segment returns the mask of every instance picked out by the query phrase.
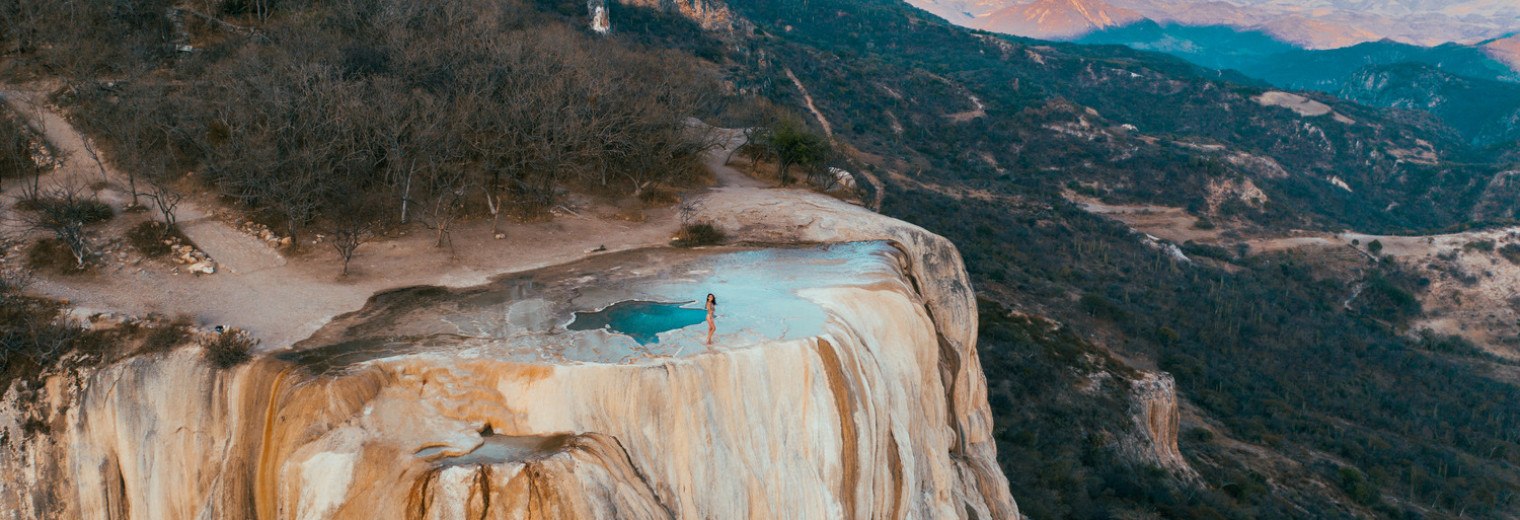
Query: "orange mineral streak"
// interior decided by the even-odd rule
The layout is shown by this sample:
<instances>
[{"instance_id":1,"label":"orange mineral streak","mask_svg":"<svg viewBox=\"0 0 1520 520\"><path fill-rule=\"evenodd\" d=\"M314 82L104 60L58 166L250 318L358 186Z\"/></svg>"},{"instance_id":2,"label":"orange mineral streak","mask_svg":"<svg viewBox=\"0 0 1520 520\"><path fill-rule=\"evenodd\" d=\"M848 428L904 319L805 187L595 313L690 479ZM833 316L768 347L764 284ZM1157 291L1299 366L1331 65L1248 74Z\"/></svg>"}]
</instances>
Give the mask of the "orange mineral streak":
<instances>
[{"instance_id":1,"label":"orange mineral streak","mask_svg":"<svg viewBox=\"0 0 1520 520\"><path fill-rule=\"evenodd\" d=\"M839 419L842 448L840 455L843 468L843 477L840 483L838 495L843 498L847 518L856 518L856 492L860 477L858 438L858 434L855 422L853 393L846 387L849 380L844 375L839 356L835 351L834 346L824 339L819 339L817 346L817 352L823 361Z\"/></svg>"}]
</instances>

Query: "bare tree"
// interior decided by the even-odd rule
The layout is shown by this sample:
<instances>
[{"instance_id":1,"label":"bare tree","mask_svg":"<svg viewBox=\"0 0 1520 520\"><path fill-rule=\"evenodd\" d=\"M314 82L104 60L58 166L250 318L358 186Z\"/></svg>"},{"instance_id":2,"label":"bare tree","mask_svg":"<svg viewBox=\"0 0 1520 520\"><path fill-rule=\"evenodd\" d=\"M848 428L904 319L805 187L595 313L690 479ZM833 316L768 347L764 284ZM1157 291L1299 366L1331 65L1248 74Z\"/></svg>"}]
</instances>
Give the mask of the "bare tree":
<instances>
[{"instance_id":1,"label":"bare tree","mask_svg":"<svg viewBox=\"0 0 1520 520\"><path fill-rule=\"evenodd\" d=\"M93 140L86 136L81 139L82 144L87 154L96 165L101 178L101 182L108 182L108 177L107 172L100 157Z\"/></svg>"},{"instance_id":2,"label":"bare tree","mask_svg":"<svg viewBox=\"0 0 1520 520\"><path fill-rule=\"evenodd\" d=\"M428 202L428 212L422 224L436 232L435 247L442 248L447 242L452 258L456 255L451 233L454 224L464 210L464 197L467 192L467 180L464 172L457 170L435 171L431 177Z\"/></svg>"},{"instance_id":3,"label":"bare tree","mask_svg":"<svg viewBox=\"0 0 1520 520\"><path fill-rule=\"evenodd\" d=\"M148 183L150 190L145 194L154 204L159 211L164 225L164 234L167 236L177 223L176 209L183 200L184 195L172 189L164 182L158 179L149 179Z\"/></svg>"},{"instance_id":4,"label":"bare tree","mask_svg":"<svg viewBox=\"0 0 1520 520\"><path fill-rule=\"evenodd\" d=\"M90 196L83 195L83 191L76 186L66 185L45 192L34 201L30 210L18 214L28 230L49 233L69 248L78 268L83 268L94 255L87 236L87 226L110 218L111 212L109 207Z\"/></svg>"}]
</instances>

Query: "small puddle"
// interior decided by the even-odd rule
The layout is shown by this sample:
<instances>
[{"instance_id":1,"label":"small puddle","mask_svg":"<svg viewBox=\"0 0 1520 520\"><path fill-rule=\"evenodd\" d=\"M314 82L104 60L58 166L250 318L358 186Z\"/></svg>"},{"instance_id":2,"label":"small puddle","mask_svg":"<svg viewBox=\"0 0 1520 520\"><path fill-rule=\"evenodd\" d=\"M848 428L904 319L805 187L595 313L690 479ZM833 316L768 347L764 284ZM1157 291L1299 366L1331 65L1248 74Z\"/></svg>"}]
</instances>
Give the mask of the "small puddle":
<instances>
[{"instance_id":1,"label":"small puddle","mask_svg":"<svg viewBox=\"0 0 1520 520\"><path fill-rule=\"evenodd\" d=\"M631 337L640 344L658 343L658 333L679 329L706 321L706 311L702 309L694 309L682 307L692 301L673 303L642 301L622 301L599 311L577 311L573 320L566 328L570 330L594 330L606 328Z\"/></svg>"},{"instance_id":2,"label":"small puddle","mask_svg":"<svg viewBox=\"0 0 1520 520\"><path fill-rule=\"evenodd\" d=\"M495 464L507 462L519 462L541 456L559 449L569 440L569 435L531 436L510 436L495 435L483 437L480 445L471 451L460 455L438 457L448 452L449 446L434 446L418 451L415 456L426 459L436 458L433 462L441 466L485 464Z\"/></svg>"}]
</instances>

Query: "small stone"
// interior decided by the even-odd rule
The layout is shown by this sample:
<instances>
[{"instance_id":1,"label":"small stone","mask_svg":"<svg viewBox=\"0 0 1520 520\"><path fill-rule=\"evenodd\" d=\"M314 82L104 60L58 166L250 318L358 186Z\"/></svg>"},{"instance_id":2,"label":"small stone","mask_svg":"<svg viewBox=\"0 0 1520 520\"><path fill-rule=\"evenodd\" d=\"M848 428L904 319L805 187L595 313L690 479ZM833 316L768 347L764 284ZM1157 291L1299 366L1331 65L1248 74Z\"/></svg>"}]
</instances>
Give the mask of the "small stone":
<instances>
[{"instance_id":1,"label":"small stone","mask_svg":"<svg viewBox=\"0 0 1520 520\"><path fill-rule=\"evenodd\" d=\"M215 274L216 270L215 264L208 260L206 260L193 264L187 268L189 272L199 275L200 274Z\"/></svg>"}]
</instances>

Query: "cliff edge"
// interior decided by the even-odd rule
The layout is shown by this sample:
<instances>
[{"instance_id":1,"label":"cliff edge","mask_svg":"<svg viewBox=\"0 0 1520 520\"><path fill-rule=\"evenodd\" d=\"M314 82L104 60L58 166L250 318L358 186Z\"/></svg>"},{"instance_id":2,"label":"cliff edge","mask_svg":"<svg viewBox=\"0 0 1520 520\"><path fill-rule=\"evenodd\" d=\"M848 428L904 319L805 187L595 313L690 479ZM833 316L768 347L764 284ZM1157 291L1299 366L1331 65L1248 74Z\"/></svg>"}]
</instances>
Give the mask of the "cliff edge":
<instances>
[{"instance_id":1,"label":"cliff edge","mask_svg":"<svg viewBox=\"0 0 1520 520\"><path fill-rule=\"evenodd\" d=\"M107 367L51 377L43 388L11 388L2 405L0 471L17 477L0 486L0 518L1018 518L1018 512L995 460L985 386L975 351L976 317L973 294L956 248L940 236L823 196L797 190L715 190L703 197L697 217L717 223L746 245L685 251L661 247L614 253L498 278L466 288L416 287L376 294L363 309L338 318L295 348L224 372L210 367L194 349L137 357ZM717 334L711 346L702 341L706 325L676 323L642 341L614 327L577 330L571 323L624 302L662 302L690 309L706 291L721 295Z\"/></svg>"}]
</instances>

